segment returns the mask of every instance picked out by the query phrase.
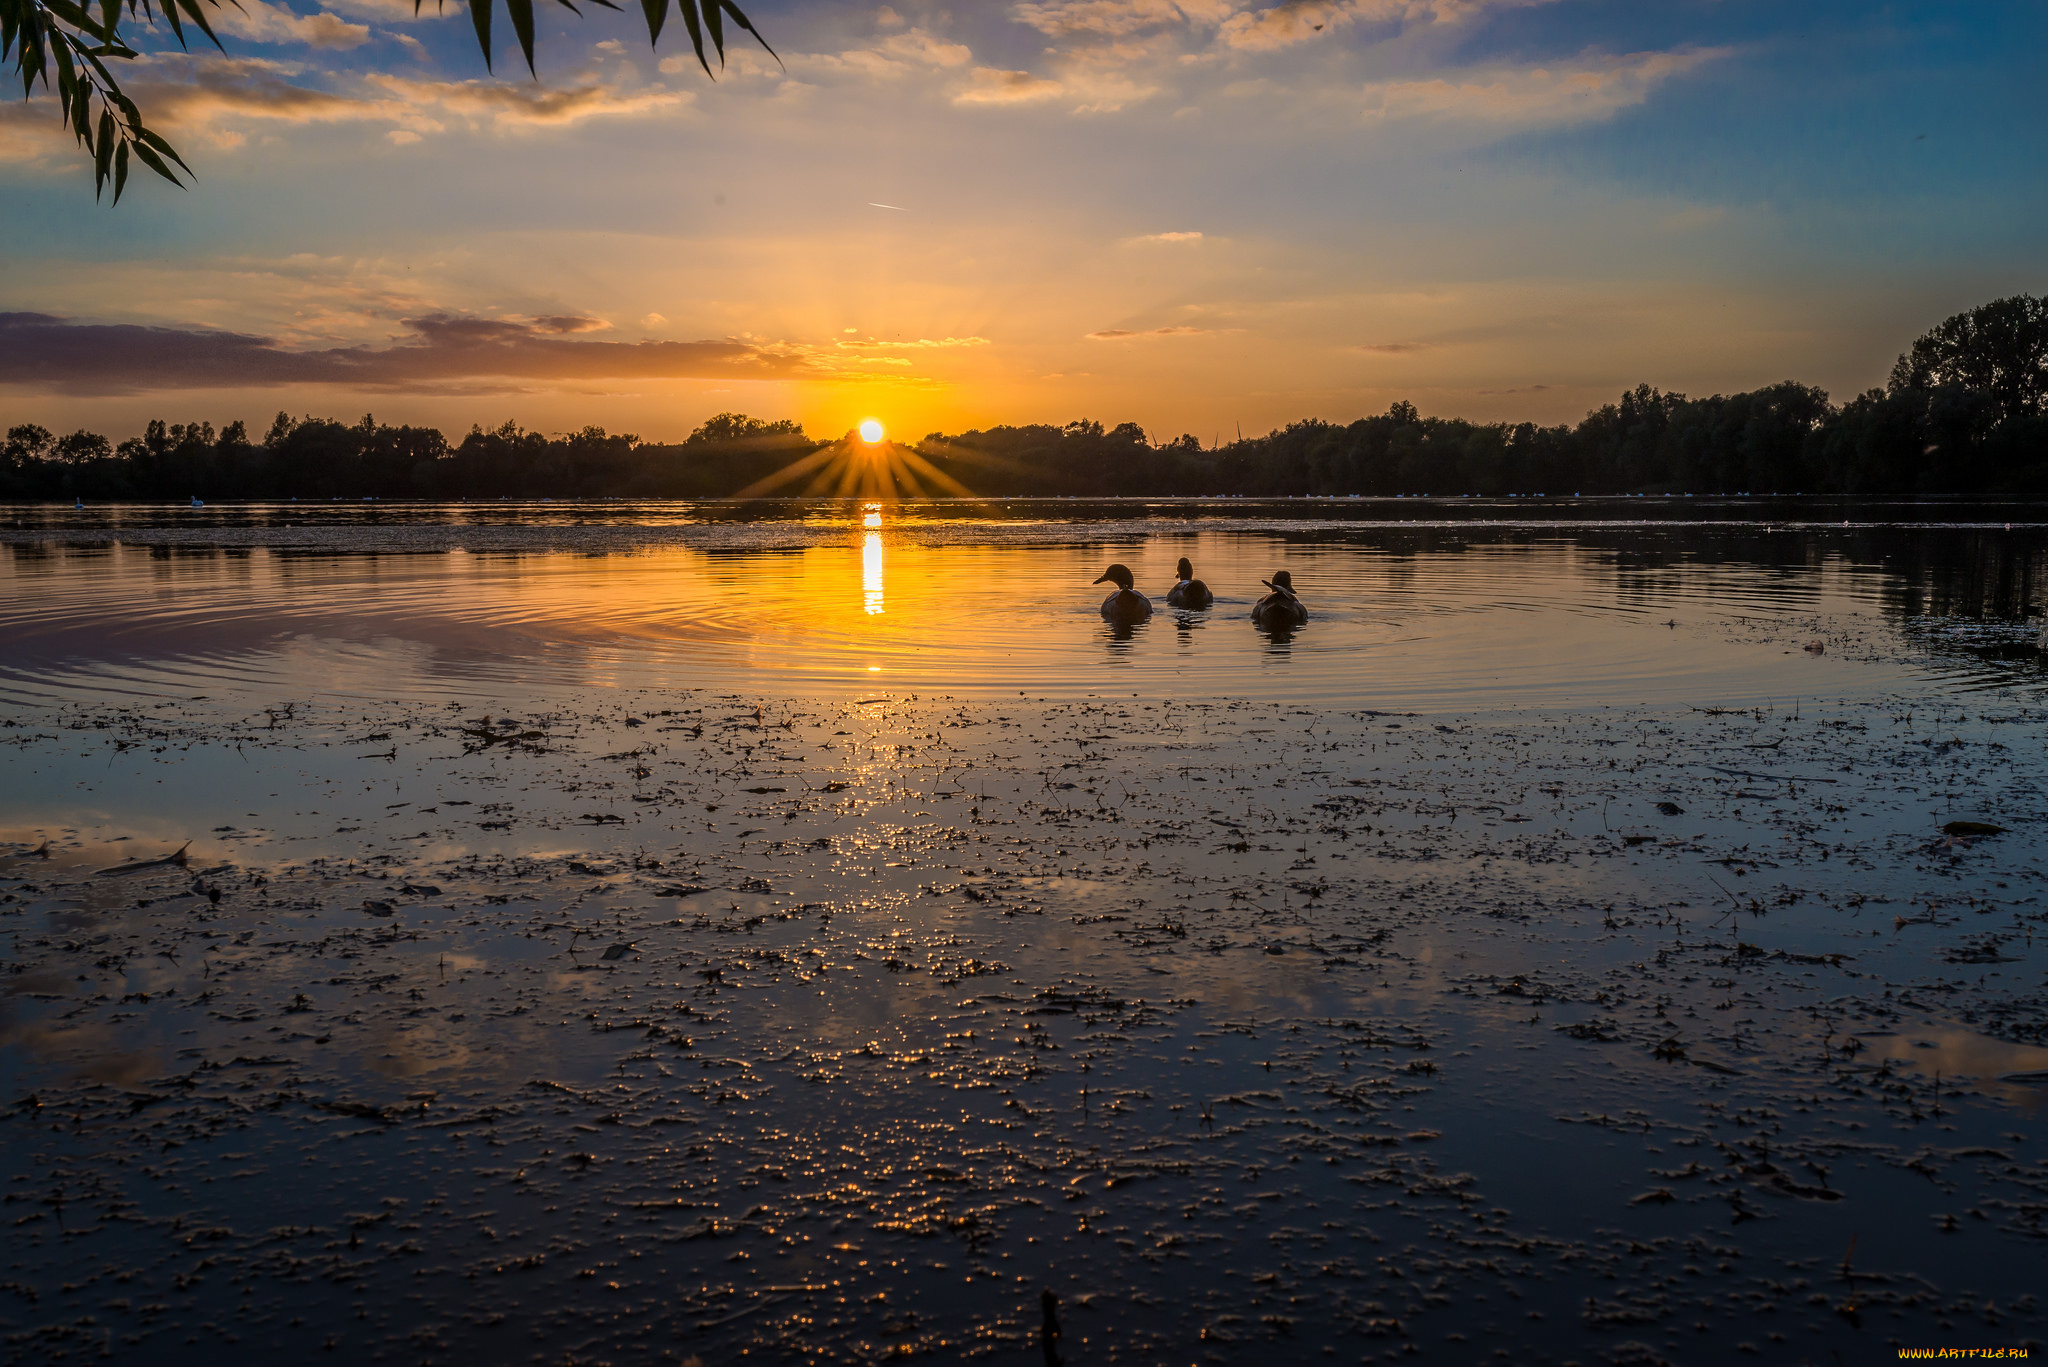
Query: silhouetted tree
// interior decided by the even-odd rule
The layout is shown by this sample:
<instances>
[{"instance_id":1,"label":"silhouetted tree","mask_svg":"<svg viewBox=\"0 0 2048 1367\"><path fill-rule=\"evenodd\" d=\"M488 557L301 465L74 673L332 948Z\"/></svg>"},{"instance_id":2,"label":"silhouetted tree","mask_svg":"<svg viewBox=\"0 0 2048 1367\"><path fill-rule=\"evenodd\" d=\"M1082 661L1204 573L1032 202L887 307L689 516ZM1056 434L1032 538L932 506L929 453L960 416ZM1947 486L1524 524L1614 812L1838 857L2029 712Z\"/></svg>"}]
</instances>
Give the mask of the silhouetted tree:
<instances>
[{"instance_id":1,"label":"silhouetted tree","mask_svg":"<svg viewBox=\"0 0 2048 1367\"><path fill-rule=\"evenodd\" d=\"M2022 295L1996 300L1950 317L1920 338L1896 362L1889 383L1889 391L1959 389L1987 397L2000 420L2016 420L2048 413L2048 300Z\"/></svg>"},{"instance_id":2,"label":"silhouetted tree","mask_svg":"<svg viewBox=\"0 0 2048 1367\"><path fill-rule=\"evenodd\" d=\"M1140 424L1086 420L929 435L917 453L943 474L984 496L1233 494L1241 496L1700 492L1933 496L2048 494L2048 303L2019 295L1946 320L1899 359L1890 384L1835 408L1823 390L1788 381L1744 393L1698 398L1641 385L1568 427L1425 417L1408 401L1345 425L1311 418L1209 450L1189 433L1155 447ZM805 491L822 447L793 422L727 412L708 419L679 444L649 444L595 427L552 437L507 424L473 430L453 449L436 429L277 415L261 443L251 443L244 425L152 422L117 449L85 430L60 439L32 422L11 427L0 453L0 493L10 497L253 498L725 497L755 487Z\"/></svg>"}]
</instances>

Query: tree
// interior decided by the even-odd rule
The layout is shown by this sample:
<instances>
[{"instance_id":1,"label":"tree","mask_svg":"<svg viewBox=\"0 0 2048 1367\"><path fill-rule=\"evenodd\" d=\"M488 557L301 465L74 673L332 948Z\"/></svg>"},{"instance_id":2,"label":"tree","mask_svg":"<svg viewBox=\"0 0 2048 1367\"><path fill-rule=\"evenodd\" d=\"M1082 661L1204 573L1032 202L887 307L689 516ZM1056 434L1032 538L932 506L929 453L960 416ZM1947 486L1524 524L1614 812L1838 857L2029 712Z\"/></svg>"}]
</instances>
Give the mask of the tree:
<instances>
[{"instance_id":1,"label":"tree","mask_svg":"<svg viewBox=\"0 0 2048 1367\"><path fill-rule=\"evenodd\" d=\"M89 0L0 0L0 62L10 61L28 99L39 80L48 94L54 87L61 116L92 160L97 198L111 179L115 204L125 188L131 157L174 184L183 185L172 165L191 176L190 168L166 140L146 126L141 111L121 90L110 64L133 60L139 55L122 33L122 23L154 26L160 12L181 47L186 46L188 23L224 52L199 0L99 0L96 9ZM723 66L726 17L774 52L733 0L673 0L701 65L711 75L705 42L707 35ZM530 74L534 74L534 0L503 0ZM469 13L488 69L492 66L493 0L470 0ZM669 13L669 0L639 0L652 45L657 43ZM611 0L593 0L609 9L620 8ZM564 7L578 13L572 0L558 0ZM206 0L206 6L217 9L221 0ZM417 14L424 0L414 0Z\"/></svg>"},{"instance_id":2,"label":"tree","mask_svg":"<svg viewBox=\"0 0 2048 1367\"><path fill-rule=\"evenodd\" d=\"M103 435L81 429L55 442L52 452L52 458L57 461L78 464L91 461L112 459L113 444Z\"/></svg>"},{"instance_id":3,"label":"tree","mask_svg":"<svg viewBox=\"0 0 2048 1367\"><path fill-rule=\"evenodd\" d=\"M1952 316L1918 339L1896 362L1888 383L1891 393L1956 387L1990 396L2001 419L2016 420L2048 413L2048 300L2023 294L1994 301Z\"/></svg>"},{"instance_id":4,"label":"tree","mask_svg":"<svg viewBox=\"0 0 2048 1367\"><path fill-rule=\"evenodd\" d=\"M693 445L714 444L760 438L799 437L803 435L801 425L791 420L759 420L740 413L725 412L713 416L691 433L686 444Z\"/></svg>"},{"instance_id":5,"label":"tree","mask_svg":"<svg viewBox=\"0 0 2048 1367\"><path fill-rule=\"evenodd\" d=\"M20 465L47 458L51 452L56 440L51 432L37 424L24 423L7 430L5 444L0 446L0 454L11 465Z\"/></svg>"}]
</instances>

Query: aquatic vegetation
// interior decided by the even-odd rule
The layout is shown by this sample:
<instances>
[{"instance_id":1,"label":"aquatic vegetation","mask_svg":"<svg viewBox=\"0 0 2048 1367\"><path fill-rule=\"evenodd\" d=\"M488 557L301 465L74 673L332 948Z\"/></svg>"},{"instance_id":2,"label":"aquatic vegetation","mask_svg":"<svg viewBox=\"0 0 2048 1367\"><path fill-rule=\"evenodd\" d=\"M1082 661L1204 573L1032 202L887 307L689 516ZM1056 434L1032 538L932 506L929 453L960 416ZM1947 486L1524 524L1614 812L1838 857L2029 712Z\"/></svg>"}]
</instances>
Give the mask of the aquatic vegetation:
<instances>
[{"instance_id":1,"label":"aquatic vegetation","mask_svg":"<svg viewBox=\"0 0 2048 1367\"><path fill-rule=\"evenodd\" d=\"M1256 1362L1280 1352L1719 1362L1746 1340L1821 1360L1948 1338L2039 1339L2034 1267L2048 1192L2037 1134L2048 1025L2040 973L2043 710L1923 696L1782 709L1606 709L1412 715L1245 700L868 698L848 703L670 689L559 694L518 709L316 701L255 712L203 702L77 705L15 720L8 767L113 791L212 777L124 832L27 824L0 870L9 1280L0 1300L10 1359L323 1348L442 1361L1021 1356L1056 1338L1070 1362L1183 1351ZM2009 835L1943 829L1993 815Z\"/></svg>"}]
</instances>

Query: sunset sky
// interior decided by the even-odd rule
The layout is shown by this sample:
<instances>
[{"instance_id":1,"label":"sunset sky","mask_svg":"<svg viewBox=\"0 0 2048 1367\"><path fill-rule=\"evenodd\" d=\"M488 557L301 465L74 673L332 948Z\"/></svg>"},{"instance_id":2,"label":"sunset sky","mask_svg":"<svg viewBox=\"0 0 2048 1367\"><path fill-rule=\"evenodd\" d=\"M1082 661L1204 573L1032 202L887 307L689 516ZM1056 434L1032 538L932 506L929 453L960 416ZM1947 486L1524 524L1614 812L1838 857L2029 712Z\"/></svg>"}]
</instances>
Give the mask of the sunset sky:
<instances>
[{"instance_id":1,"label":"sunset sky","mask_svg":"<svg viewBox=\"0 0 2048 1367\"><path fill-rule=\"evenodd\" d=\"M741 37L716 83L697 69L677 23L651 51L638 13L544 14L536 82L510 47L488 75L460 2L414 19L410 0L245 0L218 20L227 55L155 42L128 86L199 174L189 192L138 175L118 209L94 202L89 169L44 97L0 107L0 420L129 435L151 416L265 427L277 410L467 427L509 419L550 432L592 424L673 440L721 409L800 421L824 436L876 415L896 434L1087 417L1224 440L1308 416L1348 421L1408 398L1429 414L1567 421L1639 381L1700 395L1801 378L1843 399L1878 383L1912 337L1945 315L2000 295L2048 290L2048 101L2038 68L2048 13L2039 3L1586 3L1564 0L1036 0L956 6L756 0L749 8L783 65Z\"/></svg>"}]
</instances>

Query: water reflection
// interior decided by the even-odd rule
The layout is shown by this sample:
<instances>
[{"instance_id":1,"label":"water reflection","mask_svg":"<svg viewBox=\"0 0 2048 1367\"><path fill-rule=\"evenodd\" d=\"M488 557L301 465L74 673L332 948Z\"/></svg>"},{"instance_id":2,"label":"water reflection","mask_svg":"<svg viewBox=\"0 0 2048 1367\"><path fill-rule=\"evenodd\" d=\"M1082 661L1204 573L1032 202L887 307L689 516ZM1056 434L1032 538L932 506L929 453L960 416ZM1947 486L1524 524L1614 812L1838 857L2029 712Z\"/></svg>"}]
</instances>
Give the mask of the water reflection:
<instances>
[{"instance_id":1,"label":"water reflection","mask_svg":"<svg viewBox=\"0 0 2048 1367\"><path fill-rule=\"evenodd\" d=\"M884 549L881 535L882 517L879 503L865 504L862 524L867 530L863 540L862 553L863 607L867 616L882 616L885 611L884 586Z\"/></svg>"},{"instance_id":2,"label":"water reflection","mask_svg":"<svg viewBox=\"0 0 2048 1367\"><path fill-rule=\"evenodd\" d=\"M1131 621L1119 618L1104 620L1105 640L1114 656L1121 655L1147 624L1145 621Z\"/></svg>"},{"instance_id":3,"label":"water reflection","mask_svg":"<svg viewBox=\"0 0 2048 1367\"><path fill-rule=\"evenodd\" d=\"M415 697L601 680L643 686L891 677L964 689L1095 688L1106 655L1141 681L1168 688L1197 675L1212 693L1312 701L1371 697L1374 706L1523 706L1555 700L1740 704L1806 694L1882 691L1936 672L1965 687L2036 686L2048 678L2037 617L2048 578L2048 538L2040 530L1779 528L1750 524L1545 528L1475 522L1451 528L1316 522L1189 532L1184 521L1119 522L1110 536L1083 526L938 519L869 504L835 504L822 531L796 515L731 524L703 546L673 540L667 528L616 520L518 541L509 526L417 525L405 534L348 527L349 544L175 542L74 546L62 539L0 540L0 700L50 699L73 690L176 694L238 689L271 704L308 688ZM1176 613L1171 632L1095 635L1096 598L1078 587L1114 555L1146 582L1169 582L1176 557L1191 554L1221 598L1213 632ZM1275 562L1315 585L1315 621L1288 641L1244 628L1246 611ZM1831 643L1824 656L1796 649L1819 637ZM934 619L967 628L933 634Z\"/></svg>"},{"instance_id":4,"label":"water reflection","mask_svg":"<svg viewBox=\"0 0 2048 1367\"><path fill-rule=\"evenodd\" d=\"M864 610L869 616L884 614L884 549L881 534L871 530L864 537L862 555L862 573Z\"/></svg>"}]
</instances>

